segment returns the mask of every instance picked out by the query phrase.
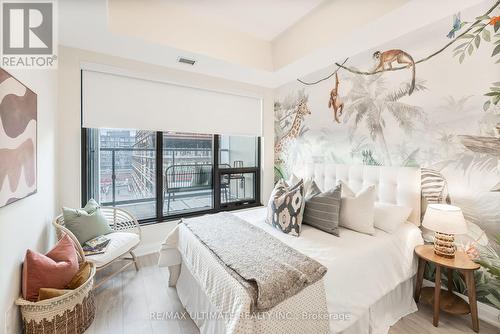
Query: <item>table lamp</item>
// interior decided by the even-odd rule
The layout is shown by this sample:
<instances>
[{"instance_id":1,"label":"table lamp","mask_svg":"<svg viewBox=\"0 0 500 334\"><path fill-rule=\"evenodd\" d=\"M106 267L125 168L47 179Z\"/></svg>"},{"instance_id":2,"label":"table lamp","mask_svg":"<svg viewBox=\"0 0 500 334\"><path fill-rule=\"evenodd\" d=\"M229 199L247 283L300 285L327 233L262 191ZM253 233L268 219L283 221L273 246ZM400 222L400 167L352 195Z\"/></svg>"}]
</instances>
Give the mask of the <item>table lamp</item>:
<instances>
[{"instance_id":1,"label":"table lamp","mask_svg":"<svg viewBox=\"0 0 500 334\"><path fill-rule=\"evenodd\" d=\"M430 204L428 206L422 223L424 227L435 232L434 249L435 254L441 256L454 259L456 251L456 247L454 244L454 235L467 233L467 225L462 212L460 208L455 206L442 204Z\"/></svg>"}]
</instances>

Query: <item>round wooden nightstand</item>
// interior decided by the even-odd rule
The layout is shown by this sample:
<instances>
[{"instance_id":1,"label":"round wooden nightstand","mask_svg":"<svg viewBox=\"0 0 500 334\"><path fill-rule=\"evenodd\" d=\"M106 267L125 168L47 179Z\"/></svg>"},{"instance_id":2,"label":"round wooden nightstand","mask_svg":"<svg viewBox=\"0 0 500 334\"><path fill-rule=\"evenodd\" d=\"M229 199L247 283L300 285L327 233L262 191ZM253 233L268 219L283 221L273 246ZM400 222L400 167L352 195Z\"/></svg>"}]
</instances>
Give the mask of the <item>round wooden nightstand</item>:
<instances>
[{"instance_id":1,"label":"round wooden nightstand","mask_svg":"<svg viewBox=\"0 0 500 334\"><path fill-rule=\"evenodd\" d=\"M414 295L414 299L418 304L420 297L424 302L428 303L434 307L433 325L437 328L439 321L439 314L440 310L453 314L466 314L471 313L472 321L472 327L475 332L479 332L478 314L476 296L476 290L474 276L474 271L480 268L479 264L472 261L464 252L460 251L456 252L455 258L447 258L439 256L435 254L433 245L423 245L415 247L415 252L419 259L418 263L417 280ZM453 293L452 271L456 270L464 276L467 288L469 303ZM427 262L433 263L436 267L435 284L435 288L426 288L422 289L422 285L424 273L424 269ZM446 268L448 280L448 291L441 290L441 271L442 267Z\"/></svg>"}]
</instances>

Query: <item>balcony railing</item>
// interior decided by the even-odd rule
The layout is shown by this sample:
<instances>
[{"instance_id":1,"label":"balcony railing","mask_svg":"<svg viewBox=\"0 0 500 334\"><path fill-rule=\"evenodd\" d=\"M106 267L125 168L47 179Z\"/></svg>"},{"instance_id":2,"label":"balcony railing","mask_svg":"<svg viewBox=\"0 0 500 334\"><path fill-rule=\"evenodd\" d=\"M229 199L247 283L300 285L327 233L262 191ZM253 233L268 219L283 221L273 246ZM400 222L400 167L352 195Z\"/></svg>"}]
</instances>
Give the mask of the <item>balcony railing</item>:
<instances>
[{"instance_id":1,"label":"balcony railing","mask_svg":"<svg viewBox=\"0 0 500 334\"><path fill-rule=\"evenodd\" d=\"M146 205L149 201L153 206L156 200L155 194L156 176L156 168L155 157L156 149L152 148L100 148L100 188L99 190L102 204L108 206L132 205L137 204ZM192 165L203 165L212 164L212 152L211 148L167 148L163 150L163 176L169 167L181 164ZM194 197L200 195L195 192L185 194L186 197ZM206 190L203 196L207 196ZM154 208L150 211L154 212Z\"/></svg>"}]
</instances>

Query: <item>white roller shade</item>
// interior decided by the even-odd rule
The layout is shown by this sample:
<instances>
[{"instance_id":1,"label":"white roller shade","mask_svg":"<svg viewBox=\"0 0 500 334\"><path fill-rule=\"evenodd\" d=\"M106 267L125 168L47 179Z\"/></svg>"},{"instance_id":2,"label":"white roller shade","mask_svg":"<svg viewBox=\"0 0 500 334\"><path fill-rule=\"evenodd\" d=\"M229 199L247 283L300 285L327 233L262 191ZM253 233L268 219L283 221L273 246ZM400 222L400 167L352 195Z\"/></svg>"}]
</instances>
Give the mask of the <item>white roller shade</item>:
<instances>
[{"instance_id":1,"label":"white roller shade","mask_svg":"<svg viewBox=\"0 0 500 334\"><path fill-rule=\"evenodd\" d=\"M137 78L88 70L82 70L82 126L89 128L115 128L198 133L261 136L261 118L262 104L259 98L238 95Z\"/></svg>"}]
</instances>

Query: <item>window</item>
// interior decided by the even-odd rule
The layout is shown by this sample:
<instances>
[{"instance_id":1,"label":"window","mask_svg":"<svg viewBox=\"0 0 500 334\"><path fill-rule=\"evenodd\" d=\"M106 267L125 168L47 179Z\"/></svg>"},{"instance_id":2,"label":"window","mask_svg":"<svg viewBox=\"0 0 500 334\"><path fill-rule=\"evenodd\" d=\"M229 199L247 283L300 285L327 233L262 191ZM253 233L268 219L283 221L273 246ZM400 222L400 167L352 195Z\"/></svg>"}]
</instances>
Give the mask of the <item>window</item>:
<instances>
[{"instance_id":1,"label":"window","mask_svg":"<svg viewBox=\"0 0 500 334\"><path fill-rule=\"evenodd\" d=\"M221 186L221 203L224 205L230 203L236 203L249 201L253 201L255 198L254 186L255 180L255 173L242 173L231 171L229 171L222 174L220 178Z\"/></svg>"},{"instance_id":2,"label":"window","mask_svg":"<svg viewBox=\"0 0 500 334\"><path fill-rule=\"evenodd\" d=\"M82 176L83 184L82 198L84 203L92 197L105 206L117 206L128 210L135 214L141 222L151 222L189 215L260 205L260 139L255 137L221 136L217 135L116 129L88 129L82 128Z\"/></svg>"},{"instance_id":3,"label":"window","mask_svg":"<svg viewBox=\"0 0 500 334\"><path fill-rule=\"evenodd\" d=\"M164 188L164 202L163 211L164 215L179 214L203 210L208 210L213 208L213 175L212 171L213 159L213 135L189 134L167 132L163 134L163 152Z\"/></svg>"},{"instance_id":4,"label":"window","mask_svg":"<svg viewBox=\"0 0 500 334\"><path fill-rule=\"evenodd\" d=\"M258 163L257 150L257 138L253 137L237 136L228 136L220 135L220 156L219 161L220 165L230 168L249 167L257 167Z\"/></svg>"},{"instance_id":5,"label":"window","mask_svg":"<svg viewBox=\"0 0 500 334\"><path fill-rule=\"evenodd\" d=\"M220 197L222 206L228 206L232 204L245 204L246 202L255 200L257 196L255 192L259 170L258 149L258 139L254 137L236 136L228 136L220 135L219 161L221 193Z\"/></svg>"},{"instance_id":6,"label":"window","mask_svg":"<svg viewBox=\"0 0 500 334\"><path fill-rule=\"evenodd\" d=\"M144 131L126 130L101 129L90 131L92 144L88 146L94 148L90 152L90 168L93 172L90 180L89 198L94 198L104 206L119 206L132 212L140 219L145 219L155 217L156 207L155 195L156 191L156 158L155 154L156 148L156 137L155 132Z\"/></svg>"}]
</instances>

